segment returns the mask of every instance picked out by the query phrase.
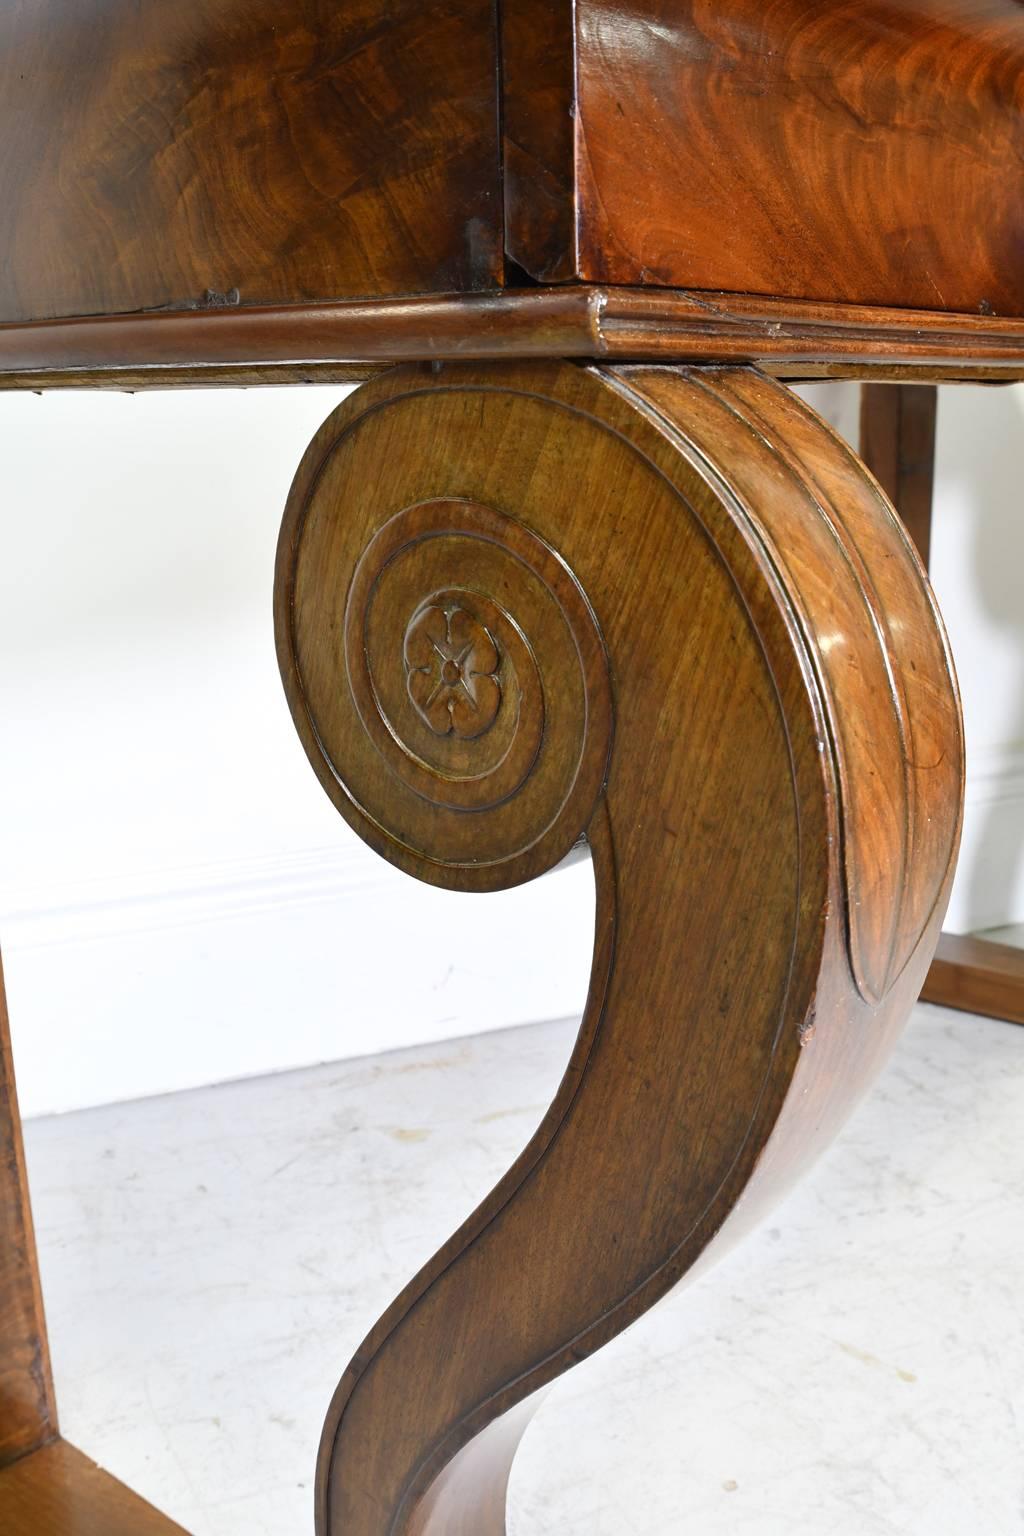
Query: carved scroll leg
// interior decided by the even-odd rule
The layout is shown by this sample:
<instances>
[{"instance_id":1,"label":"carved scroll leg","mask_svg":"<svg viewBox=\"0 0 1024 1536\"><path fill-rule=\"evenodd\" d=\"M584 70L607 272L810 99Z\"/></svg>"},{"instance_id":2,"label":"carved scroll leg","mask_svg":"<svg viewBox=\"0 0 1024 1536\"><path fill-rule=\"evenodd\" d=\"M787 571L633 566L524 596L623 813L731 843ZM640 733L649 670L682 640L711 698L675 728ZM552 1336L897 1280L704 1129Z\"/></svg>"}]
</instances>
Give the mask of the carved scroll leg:
<instances>
[{"instance_id":1,"label":"carved scroll leg","mask_svg":"<svg viewBox=\"0 0 1024 1536\"><path fill-rule=\"evenodd\" d=\"M921 985L945 906L959 834L963 768L959 710L944 639L922 571L890 506L847 448L790 392L752 371L602 370L557 364L398 370L352 395L316 436L294 483L279 548L275 611L283 675L298 731L329 796L373 847L419 878L471 891L519 883L556 863L585 830L596 863L597 929L591 991L575 1054L546 1120L514 1168L378 1322L344 1375L325 1424L316 1496L320 1536L502 1536L508 1470L536 1391L627 1325L764 1209L827 1141L883 1060Z\"/></svg>"}]
</instances>

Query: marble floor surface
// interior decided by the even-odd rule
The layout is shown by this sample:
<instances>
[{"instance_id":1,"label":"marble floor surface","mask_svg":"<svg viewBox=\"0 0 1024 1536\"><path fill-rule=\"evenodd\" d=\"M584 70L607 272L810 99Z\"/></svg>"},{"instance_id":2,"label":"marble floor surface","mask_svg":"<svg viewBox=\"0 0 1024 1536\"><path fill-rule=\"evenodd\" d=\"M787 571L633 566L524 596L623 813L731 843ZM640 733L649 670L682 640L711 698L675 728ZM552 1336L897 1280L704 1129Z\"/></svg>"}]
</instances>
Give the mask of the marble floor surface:
<instances>
[{"instance_id":1,"label":"marble floor surface","mask_svg":"<svg viewBox=\"0 0 1024 1536\"><path fill-rule=\"evenodd\" d=\"M511 1527L516 1536L982 1536L1022 1536L1024 1522L1024 1029L920 1006L885 1075L834 1147L747 1243L553 1390L529 1430L512 1478ZM371 1321L507 1165L539 1120L569 1051L573 1025L561 1022L29 1123L28 1156L64 1433L200 1536L304 1536L310 1532L311 1472L321 1417L336 1378Z\"/></svg>"}]
</instances>

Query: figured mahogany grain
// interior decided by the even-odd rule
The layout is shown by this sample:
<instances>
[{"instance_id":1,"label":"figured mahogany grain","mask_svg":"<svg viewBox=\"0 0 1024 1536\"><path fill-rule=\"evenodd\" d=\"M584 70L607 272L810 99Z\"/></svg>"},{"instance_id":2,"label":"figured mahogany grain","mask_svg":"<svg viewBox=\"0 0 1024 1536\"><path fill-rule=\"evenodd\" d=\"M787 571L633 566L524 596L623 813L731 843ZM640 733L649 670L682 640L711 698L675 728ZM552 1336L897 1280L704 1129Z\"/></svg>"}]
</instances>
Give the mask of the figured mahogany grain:
<instances>
[{"instance_id":1,"label":"figured mahogany grain","mask_svg":"<svg viewBox=\"0 0 1024 1536\"><path fill-rule=\"evenodd\" d=\"M26 1455L57 1435L57 1422L26 1175L2 967L0 961L0 1468ZM5 1509L0 1495L0 1515Z\"/></svg>"},{"instance_id":2,"label":"figured mahogany grain","mask_svg":"<svg viewBox=\"0 0 1024 1536\"><path fill-rule=\"evenodd\" d=\"M555 8L574 17L574 69L556 95L549 71L507 71L506 96L520 98L505 122L528 121L531 142L542 141L545 121L554 165L545 165L545 182L559 184L563 206L543 222L527 181L516 177L507 200L507 245L528 272L619 284L635 283L1000 314L1024 314L1024 14L1016 0L651 0L560 0ZM547 0L502 0L505 53L514 62L551 15ZM506 158L521 156L520 135L506 128ZM572 115L573 135L566 144L563 124Z\"/></svg>"},{"instance_id":3,"label":"figured mahogany grain","mask_svg":"<svg viewBox=\"0 0 1024 1536\"><path fill-rule=\"evenodd\" d=\"M578 272L576 205L571 182L576 128L572 107L575 100L575 25L572 5L544 0L516 0L499 8L502 88L502 162L506 254L541 283L577 278Z\"/></svg>"},{"instance_id":4,"label":"figured mahogany grain","mask_svg":"<svg viewBox=\"0 0 1024 1536\"><path fill-rule=\"evenodd\" d=\"M357 390L322 426L297 472L281 532L274 594L278 649L289 706L312 765L337 808L372 846L416 877L460 889L494 889L539 874L585 831L596 867L597 911L591 991L573 1058L552 1107L520 1160L372 1329L342 1379L325 1425L316 1491L320 1536L504 1536L505 1488L518 1441L543 1386L609 1339L755 1220L830 1139L883 1061L921 986L948 896L960 826L963 734L945 640L920 566L890 505L850 451L801 401L753 370L590 369L558 362L400 369Z\"/></svg>"},{"instance_id":5,"label":"figured mahogany grain","mask_svg":"<svg viewBox=\"0 0 1024 1536\"><path fill-rule=\"evenodd\" d=\"M500 283L502 271L496 40L492 0L447 0L428 6L409 0L88 0L6 0L0 17L0 321L177 307L319 302L350 296L489 288Z\"/></svg>"}]
</instances>

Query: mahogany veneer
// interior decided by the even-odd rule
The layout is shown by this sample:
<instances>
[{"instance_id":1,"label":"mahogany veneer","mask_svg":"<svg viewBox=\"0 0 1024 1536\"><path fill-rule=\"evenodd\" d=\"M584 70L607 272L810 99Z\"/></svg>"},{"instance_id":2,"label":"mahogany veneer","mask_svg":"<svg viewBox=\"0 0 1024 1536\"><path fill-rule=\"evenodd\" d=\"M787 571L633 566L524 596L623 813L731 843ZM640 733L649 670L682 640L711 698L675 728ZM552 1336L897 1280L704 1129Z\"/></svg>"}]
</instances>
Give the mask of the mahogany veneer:
<instances>
[{"instance_id":1,"label":"mahogany veneer","mask_svg":"<svg viewBox=\"0 0 1024 1536\"><path fill-rule=\"evenodd\" d=\"M383 1315L343 1375L324 1426L315 1494L317 1536L504 1536L507 1475L540 1390L719 1253L782 1194L833 1134L883 1062L927 974L954 871L962 808L962 726L947 645L926 575L885 490L926 544L934 391L905 391L899 381L1024 378L1024 8L1010 0L446 0L428 7L400 0L9 0L0 24L0 387L131 387L368 378L323 425L299 466L282 524L274 596L278 657L296 727L325 792L362 837L408 873L462 891L489 891L537 876L585 838L595 861L597 919L590 995L573 1058L545 1120L513 1168ZM5 1018L0 1048L0 1527L14 1536L177 1536L173 1526L57 1439ZM868 378L865 451L883 483L775 376Z\"/></svg>"},{"instance_id":2,"label":"mahogany veneer","mask_svg":"<svg viewBox=\"0 0 1024 1536\"><path fill-rule=\"evenodd\" d=\"M245 0L7 0L0 11L0 321L160 309L320 301L352 296L497 287L503 272L498 168L496 47L491 0L449 0L427 7L414 0Z\"/></svg>"},{"instance_id":3,"label":"mahogany veneer","mask_svg":"<svg viewBox=\"0 0 1024 1536\"><path fill-rule=\"evenodd\" d=\"M760 293L788 297L1001 314L1024 313L1024 14L1013 0L644 0L502 0L507 249L520 265L543 282L567 279Z\"/></svg>"}]
</instances>

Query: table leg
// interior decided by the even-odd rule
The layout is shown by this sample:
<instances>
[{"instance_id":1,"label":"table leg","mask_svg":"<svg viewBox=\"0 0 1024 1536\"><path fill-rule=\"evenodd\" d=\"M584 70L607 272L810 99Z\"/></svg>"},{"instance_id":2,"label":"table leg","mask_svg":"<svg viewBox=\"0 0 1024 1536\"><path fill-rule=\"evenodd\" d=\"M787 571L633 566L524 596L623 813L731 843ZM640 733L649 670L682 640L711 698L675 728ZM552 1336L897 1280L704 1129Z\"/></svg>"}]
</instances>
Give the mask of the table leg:
<instances>
[{"instance_id":1,"label":"table leg","mask_svg":"<svg viewBox=\"0 0 1024 1536\"><path fill-rule=\"evenodd\" d=\"M57 1432L56 1414L24 1159L3 974L0 966L0 1468L53 1440Z\"/></svg>"},{"instance_id":2,"label":"table leg","mask_svg":"<svg viewBox=\"0 0 1024 1536\"><path fill-rule=\"evenodd\" d=\"M880 1067L918 994L935 945L955 863L962 803L962 725L942 627L901 523L857 459L795 395L752 370L610 369L541 362L401 368L359 389L322 426L297 473L282 528L275 588L278 651L292 715L311 762L337 808L375 849L418 878L463 891L491 891L542 874L585 834L594 860L598 907L590 995L573 1058L546 1118L516 1164L375 1325L343 1376L325 1423L316 1489L319 1536L502 1536L511 1459L540 1392L744 1232L825 1146ZM492 935L511 968L530 964L513 934Z\"/></svg>"},{"instance_id":3,"label":"table leg","mask_svg":"<svg viewBox=\"0 0 1024 1536\"><path fill-rule=\"evenodd\" d=\"M5 1536L187 1536L184 1531L59 1436L29 1199L3 978L0 968L0 1531Z\"/></svg>"},{"instance_id":4,"label":"table leg","mask_svg":"<svg viewBox=\"0 0 1024 1536\"><path fill-rule=\"evenodd\" d=\"M863 384L861 388L860 453L893 502L914 542L927 570L930 560L937 405L937 388L933 385ZM1024 1024L1024 951L972 935L944 934L922 991L922 1000Z\"/></svg>"}]
</instances>

